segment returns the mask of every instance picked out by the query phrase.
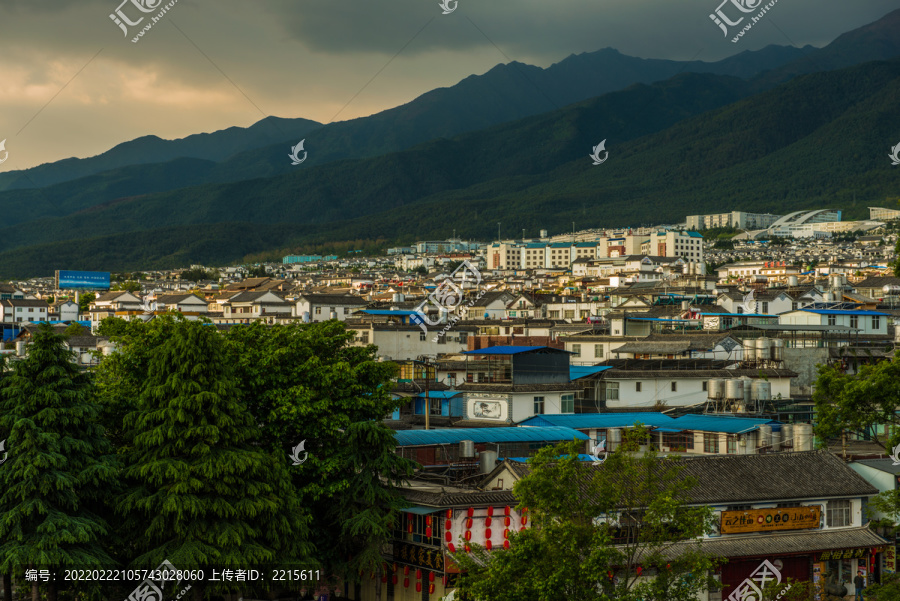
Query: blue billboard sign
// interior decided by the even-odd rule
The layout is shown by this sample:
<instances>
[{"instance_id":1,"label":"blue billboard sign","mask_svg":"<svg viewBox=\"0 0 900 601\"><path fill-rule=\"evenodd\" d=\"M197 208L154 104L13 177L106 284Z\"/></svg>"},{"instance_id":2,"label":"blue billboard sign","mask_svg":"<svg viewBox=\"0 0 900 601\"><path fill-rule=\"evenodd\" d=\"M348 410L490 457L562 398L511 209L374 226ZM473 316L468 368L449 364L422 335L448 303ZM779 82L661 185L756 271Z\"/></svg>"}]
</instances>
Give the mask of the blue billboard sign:
<instances>
[{"instance_id":1,"label":"blue billboard sign","mask_svg":"<svg viewBox=\"0 0 900 601\"><path fill-rule=\"evenodd\" d=\"M63 271L56 271L56 287L61 290L72 289L85 289L89 290L98 289L110 289L110 272Z\"/></svg>"}]
</instances>

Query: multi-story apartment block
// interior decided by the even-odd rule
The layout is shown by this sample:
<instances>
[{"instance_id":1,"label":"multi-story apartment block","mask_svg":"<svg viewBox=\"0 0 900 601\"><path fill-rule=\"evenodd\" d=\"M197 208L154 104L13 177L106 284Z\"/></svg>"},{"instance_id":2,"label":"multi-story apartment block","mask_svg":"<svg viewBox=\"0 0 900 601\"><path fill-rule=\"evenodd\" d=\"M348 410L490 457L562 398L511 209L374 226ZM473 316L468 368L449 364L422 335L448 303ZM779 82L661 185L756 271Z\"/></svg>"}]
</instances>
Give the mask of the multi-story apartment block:
<instances>
[{"instance_id":1,"label":"multi-story apartment block","mask_svg":"<svg viewBox=\"0 0 900 601\"><path fill-rule=\"evenodd\" d=\"M771 214L761 214L734 211L726 213L687 216L687 229L700 230L723 227L732 227L738 229L752 230L767 229L783 216Z\"/></svg>"}]
</instances>

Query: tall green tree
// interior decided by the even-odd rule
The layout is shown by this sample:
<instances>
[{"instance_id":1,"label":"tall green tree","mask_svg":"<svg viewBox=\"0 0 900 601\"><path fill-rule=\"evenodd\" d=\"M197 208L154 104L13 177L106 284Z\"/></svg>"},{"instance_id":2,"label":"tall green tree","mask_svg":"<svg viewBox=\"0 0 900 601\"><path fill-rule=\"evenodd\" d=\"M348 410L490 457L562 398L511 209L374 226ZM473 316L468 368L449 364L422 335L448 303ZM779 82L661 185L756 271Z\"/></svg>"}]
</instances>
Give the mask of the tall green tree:
<instances>
[{"instance_id":1,"label":"tall green tree","mask_svg":"<svg viewBox=\"0 0 900 601\"><path fill-rule=\"evenodd\" d=\"M90 304L97 298L96 294L92 292L88 292L80 295L79 300L79 313L86 313L89 309Z\"/></svg>"},{"instance_id":2,"label":"tall green tree","mask_svg":"<svg viewBox=\"0 0 900 601\"><path fill-rule=\"evenodd\" d=\"M848 433L870 433L874 442L883 448L890 449L900 442L900 415L896 412L900 404L900 362L897 353L892 360L886 360L873 364L860 364L856 374L846 374L837 366L819 366L813 397L816 409L815 433L823 440L843 437ZM890 435L885 434L879 427L890 426Z\"/></svg>"},{"instance_id":3,"label":"tall green tree","mask_svg":"<svg viewBox=\"0 0 900 601\"><path fill-rule=\"evenodd\" d=\"M116 488L117 473L111 447L99 422L99 409L91 382L75 365L73 354L64 347L64 337L43 323L35 333L26 358L15 363L12 372L0 382L0 439L6 439L7 460L0 467L0 573L22 576L26 567L51 569L109 567L112 561L104 546L105 538L109 533L107 498ZM55 601L58 588L52 583L47 586L48 600ZM38 589L34 587L34 600L38 601Z\"/></svg>"},{"instance_id":4,"label":"tall green tree","mask_svg":"<svg viewBox=\"0 0 900 601\"><path fill-rule=\"evenodd\" d=\"M135 564L154 567L167 559L180 570L208 566L238 568L283 562L303 562L309 558L309 515L291 483L287 458L267 453L258 423L242 400L238 380L220 335L211 324L165 317L134 328L130 335L120 338L119 357L108 366L101 381L108 386L110 377L119 376L123 383L112 390L136 392L134 403L125 407L123 439L125 493L118 504L125 518L125 529L134 535L131 552ZM194 589L197 600L203 595L202 586Z\"/></svg>"},{"instance_id":5,"label":"tall green tree","mask_svg":"<svg viewBox=\"0 0 900 601\"><path fill-rule=\"evenodd\" d=\"M453 555L463 572L460 582L460 590L482 601L555 601L562 598L574 601L693 601L699 592L712 585L709 573L715 562L694 541L709 531L713 521L710 507L690 505L690 490L696 482L682 474L682 468L675 459L660 459L652 451L638 455L636 443L626 442L624 449L611 453L599 467L578 459L581 443L573 442L543 449L529 461L529 473L514 485L514 494L533 521L531 528L511 535L511 548L488 551L475 544L471 553L460 551ZM681 542L676 553L672 545Z\"/></svg>"},{"instance_id":6,"label":"tall green tree","mask_svg":"<svg viewBox=\"0 0 900 601\"><path fill-rule=\"evenodd\" d=\"M307 460L290 470L305 507L313 511L313 540L322 542L316 551L329 573L355 579L360 569L368 573L382 562L380 546L389 540L398 510L406 506L396 487L411 474L415 464L396 455L396 438L382 421L396 406L389 389L397 367L392 363L375 361L375 347L351 346L355 333L347 331L342 322L332 321L322 323L269 326L259 323L231 328L226 335L248 407L266 433L265 443L271 452L286 457L297 444L304 442Z\"/></svg>"}]
</instances>

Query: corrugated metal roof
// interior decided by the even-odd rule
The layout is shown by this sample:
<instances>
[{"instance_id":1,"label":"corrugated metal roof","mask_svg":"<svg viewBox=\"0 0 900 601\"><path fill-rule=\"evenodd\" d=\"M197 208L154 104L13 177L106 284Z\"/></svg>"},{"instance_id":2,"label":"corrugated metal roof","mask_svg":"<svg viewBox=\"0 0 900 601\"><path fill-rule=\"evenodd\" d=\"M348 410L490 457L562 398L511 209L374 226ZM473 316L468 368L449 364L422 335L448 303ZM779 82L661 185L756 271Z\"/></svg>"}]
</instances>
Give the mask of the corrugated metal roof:
<instances>
[{"instance_id":1,"label":"corrugated metal roof","mask_svg":"<svg viewBox=\"0 0 900 601\"><path fill-rule=\"evenodd\" d=\"M774 420L734 417L699 415L684 415L674 420L673 426L685 430L695 430L736 434L757 430L761 424L780 424L781 422Z\"/></svg>"},{"instance_id":2,"label":"corrugated metal roof","mask_svg":"<svg viewBox=\"0 0 900 601\"><path fill-rule=\"evenodd\" d=\"M456 428L425 430L404 430L394 432L399 446L424 446L442 444L457 444L463 440L471 440L476 443L531 442L553 442L573 439L588 440L588 436L568 427L532 427L528 428L512 427L499 427L497 428Z\"/></svg>"},{"instance_id":3,"label":"corrugated metal roof","mask_svg":"<svg viewBox=\"0 0 900 601\"><path fill-rule=\"evenodd\" d=\"M633 426L637 422L650 426L662 426L673 427L676 419L661 413L648 413L622 413L570 414L548 414L537 416L521 422L520 426L563 426L574 429L603 428L617 428Z\"/></svg>"},{"instance_id":4,"label":"corrugated metal roof","mask_svg":"<svg viewBox=\"0 0 900 601\"><path fill-rule=\"evenodd\" d=\"M418 313L416 311L404 310L386 310L372 309L368 309L361 312L372 315L387 315L406 316L410 316Z\"/></svg>"},{"instance_id":5,"label":"corrugated metal roof","mask_svg":"<svg viewBox=\"0 0 900 601\"><path fill-rule=\"evenodd\" d=\"M570 380L574 380L592 375L612 368L612 366L570 366Z\"/></svg>"}]
</instances>

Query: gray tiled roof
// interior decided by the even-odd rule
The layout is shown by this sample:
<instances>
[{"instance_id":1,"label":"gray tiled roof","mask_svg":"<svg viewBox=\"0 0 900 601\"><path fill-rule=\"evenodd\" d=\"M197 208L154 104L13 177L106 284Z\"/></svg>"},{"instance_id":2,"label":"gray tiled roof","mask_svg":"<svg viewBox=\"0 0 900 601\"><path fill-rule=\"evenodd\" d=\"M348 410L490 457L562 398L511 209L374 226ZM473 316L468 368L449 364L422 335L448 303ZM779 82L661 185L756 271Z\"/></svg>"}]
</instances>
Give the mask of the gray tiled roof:
<instances>
[{"instance_id":1,"label":"gray tiled roof","mask_svg":"<svg viewBox=\"0 0 900 601\"><path fill-rule=\"evenodd\" d=\"M741 536L726 536L702 540L702 551L720 557L732 558L743 557L758 557L782 554L801 553L839 549L874 547L885 545L889 543L867 527L863 527L816 530L800 532L770 533L763 535ZM670 557L678 556L680 552L689 548L695 548L696 543L677 543L667 548L666 555Z\"/></svg>"},{"instance_id":2,"label":"gray tiled roof","mask_svg":"<svg viewBox=\"0 0 900 601\"><path fill-rule=\"evenodd\" d=\"M510 491L481 491L475 490L463 492L442 492L438 493L425 491L403 489L401 493L408 502L439 508L495 505L507 505L516 506L518 502Z\"/></svg>"}]
</instances>

